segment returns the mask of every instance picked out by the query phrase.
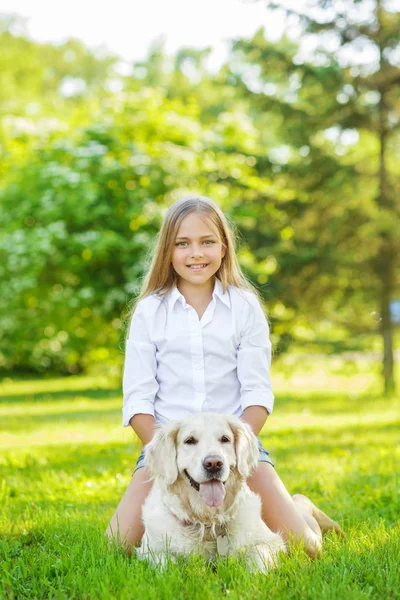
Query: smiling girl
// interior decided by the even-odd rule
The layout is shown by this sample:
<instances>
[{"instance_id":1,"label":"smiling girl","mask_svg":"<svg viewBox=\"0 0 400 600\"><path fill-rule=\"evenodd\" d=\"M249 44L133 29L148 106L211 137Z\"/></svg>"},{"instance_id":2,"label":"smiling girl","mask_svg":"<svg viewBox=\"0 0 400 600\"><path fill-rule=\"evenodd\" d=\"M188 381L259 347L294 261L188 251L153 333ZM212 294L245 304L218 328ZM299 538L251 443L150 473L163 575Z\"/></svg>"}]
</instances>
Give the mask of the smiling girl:
<instances>
[{"instance_id":1,"label":"smiling girl","mask_svg":"<svg viewBox=\"0 0 400 600\"><path fill-rule=\"evenodd\" d=\"M144 464L145 445L152 439L156 426L197 412L212 412L240 416L258 436L272 410L274 400L270 378L271 348L268 325L255 291L242 273L235 253L233 237L224 214L214 202L204 196L187 196L174 203L168 210L160 230L152 262L132 317L127 341L123 385L124 391L123 424L132 427L144 445L128 487L108 526L107 535L121 541L129 551L140 542L144 531L141 517L142 505L151 488L150 474ZM341 528L301 494L291 497L275 470L272 460L259 441L259 467L248 480L249 487L262 497L262 518L270 529L281 534L287 542L303 543L310 557L320 556L322 544L322 531Z\"/></svg>"}]
</instances>

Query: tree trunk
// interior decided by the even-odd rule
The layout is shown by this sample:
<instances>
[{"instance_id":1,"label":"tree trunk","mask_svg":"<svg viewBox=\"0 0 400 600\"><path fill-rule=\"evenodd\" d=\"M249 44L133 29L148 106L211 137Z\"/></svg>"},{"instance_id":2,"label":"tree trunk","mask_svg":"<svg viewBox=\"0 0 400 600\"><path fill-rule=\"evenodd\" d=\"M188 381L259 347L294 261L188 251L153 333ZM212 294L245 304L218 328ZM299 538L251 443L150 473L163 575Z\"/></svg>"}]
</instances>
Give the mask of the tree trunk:
<instances>
[{"instance_id":1,"label":"tree trunk","mask_svg":"<svg viewBox=\"0 0 400 600\"><path fill-rule=\"evenodd\" d=\"M386 162L386 151L388 131L388 112L384 89L381 89L379 107L379 139L380 143L379 176L379 195L377 202L383 213L383 226L381 234L381 246L378 263L379 267L378 275L381 281L380 298L381 326L381 332L383 344L383 361L384 395L389 396L395 392L393 348L393 326L390 313L390 302L393 292L393 256L391 240L385 224L387 218L387 212L390 208L390 195ZM380 61L380 67L383 72L386 65L381 39L379 39ZM377 21L381 30L381 0L377 0Z\"/></svg>"},{"instance_id":2,"label":"tree trunk","mask_svg":"<svg viewBox=\"0 0 400 600\"><path fill-rule=\"evenodd\" d=\"M379 267L379 271L378 275L381 281L380 294L381 330L383 345L383 365L384 391L385 397L393 394L395 390L393 348L393 326L390 313L390 302L393 292L393 254L391 248L390 236L387 232L384 226L381 236L381 246L378 263ZM383 220L387 219L385 211L388 207L389 201L387 175L385 156L387 133L386 109L384 95L382 92L379 107L380 131L380 155L379 178L379 191L378 204L383 210Z\"/></svg>"},{"instance_id":3,"label":"tree trunk","mask_svg":"<svg viewBox=\"0 0 400 600\"><path fill-rule=\"evenodd\" d=\"M389 396L393 394L395 390L394 371L393 344L392 324L390 312L390 303L392 287L392 275L391 262L392 258L389 250L383 247L380 254L381 274L381 333L383 341L383 366L384 388L384 395Z\"/></svg>"}]
</instances>

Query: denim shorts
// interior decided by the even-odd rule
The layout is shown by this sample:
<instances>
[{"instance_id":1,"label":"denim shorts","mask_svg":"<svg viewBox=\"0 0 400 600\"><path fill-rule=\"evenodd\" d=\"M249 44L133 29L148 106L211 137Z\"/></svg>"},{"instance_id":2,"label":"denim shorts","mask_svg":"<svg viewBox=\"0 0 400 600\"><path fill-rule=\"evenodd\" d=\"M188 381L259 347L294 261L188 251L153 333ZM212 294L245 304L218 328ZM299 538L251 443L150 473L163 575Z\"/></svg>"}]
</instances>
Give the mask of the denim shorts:
<instances>
[{"instance_id":1,"label":"denim shorts","mask_svg":"<svg viewBox=\"0 0 400 600\"><path fill-rule=\"evenodd\" d=\"M259 449L259 462L265 462L271 464L274 468L274 464L271 459L268 451L263 448L261 440L257 438ZM133 474L139 469L145 466L144 462L145 456L145 446L144 446L138 459L137 460L135 469Z\"/></svg>"}]
</instances>

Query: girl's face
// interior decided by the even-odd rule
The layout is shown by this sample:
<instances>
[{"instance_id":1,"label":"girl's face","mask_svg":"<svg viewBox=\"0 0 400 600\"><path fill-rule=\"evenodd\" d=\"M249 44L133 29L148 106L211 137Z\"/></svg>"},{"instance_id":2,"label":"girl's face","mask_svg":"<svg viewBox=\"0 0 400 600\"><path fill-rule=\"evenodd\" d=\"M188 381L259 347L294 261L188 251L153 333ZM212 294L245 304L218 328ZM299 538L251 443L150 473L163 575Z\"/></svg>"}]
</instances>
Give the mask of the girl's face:
<instances>
[{"instance_id":1,"label":"girl's face","mask_svg":"<svg viewBox=\"0 0 400 600\"><path fill-rule=\"evenodd\" d=\"M184 218L178 230L174 245L172 256L172 265L181 280L194 285L203 285L213 278L220 266L226 250L219 235L218 231L214 224L209 220L201 217L196 213L192 213Z\"/></svg>"}]
</instances>

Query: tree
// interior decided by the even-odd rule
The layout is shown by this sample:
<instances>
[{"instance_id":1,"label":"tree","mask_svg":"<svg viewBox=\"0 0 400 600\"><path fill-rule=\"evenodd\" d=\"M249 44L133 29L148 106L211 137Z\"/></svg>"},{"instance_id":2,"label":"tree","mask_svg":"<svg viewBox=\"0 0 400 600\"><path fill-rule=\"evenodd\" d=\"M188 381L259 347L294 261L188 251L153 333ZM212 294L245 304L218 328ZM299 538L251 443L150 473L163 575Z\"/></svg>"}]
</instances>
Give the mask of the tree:
<instances>
[{"instance_id":1,"label":"tree","mask_svg":"<svg viewBox=\"0 0 400 600\"><path fill-rule=\"evenodd\" d=\"M260 31L251 42L239 41L233 47L244 63L250 63L255 70L252 78L243 68L235 73L245 85L247 95L253 98L253 111L281 115L280 139L285 139L291 160L286 160L280 168L298 204L303 191L318 219L311 245L319 254L311 283L309 277L302 280L310 283L309 290L322 308L340 306L344 314L351 303L357 307L354 316L358 326L363 320L360 311L372 306L371 301L380 308L380 329L383 341L383 370L386 395L394 391L392 326L389 311L389 301L399 289L399 265L396 259L400 252L398 229L400 210L396 198L399 188L395 159L399 138L400 77L399 38L400 15L394 11L393 2L352 0L314 0L307 3L303 14L293 8L286 14L302 26L304 45L299 47L285 38L278 44L269 44ZM304 208L292 206L302 232L311 213ZM321 302L321 283L327 280L328 274L331 280L331 293L326 294L327 302ZM300 154L305 158L303 167L292 157ZM363 281L358 270L362 264L367 274ZM281 5L270 2L266 5L271 9L280 9ZM336 286L334 282L344 278L349 284ZM306 53L306 43L314 48L312 55ZM321 236L328 232L328 239L321 244ZM304 277L305 262L300 270Z\"/></svg>"},{"instance_id":2,"label":"tree","mask_svg":"<svg viewBox=\"0 0 400 600\"><path fill-rule=\"evenodd\" d=\"M3 187L9 178L27 159L28 155L34 156L37 148L50 141L64 136L70 126L83 127L91 122L93 116L113 95L111 90L113 82L119 77L115 69L117 59L111 55L99 55L91 51L79 40L69 40L61 44L40 43L28 38L24 30L24 25L18 17L1 17L0 22L0 43L2 50L0 58L0 183Z\"/></svg>"}]
</instances>

